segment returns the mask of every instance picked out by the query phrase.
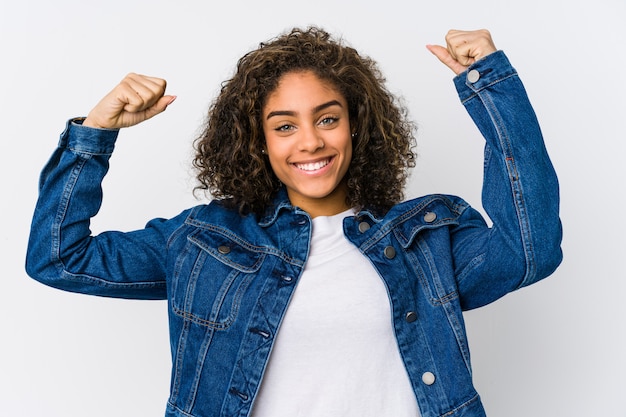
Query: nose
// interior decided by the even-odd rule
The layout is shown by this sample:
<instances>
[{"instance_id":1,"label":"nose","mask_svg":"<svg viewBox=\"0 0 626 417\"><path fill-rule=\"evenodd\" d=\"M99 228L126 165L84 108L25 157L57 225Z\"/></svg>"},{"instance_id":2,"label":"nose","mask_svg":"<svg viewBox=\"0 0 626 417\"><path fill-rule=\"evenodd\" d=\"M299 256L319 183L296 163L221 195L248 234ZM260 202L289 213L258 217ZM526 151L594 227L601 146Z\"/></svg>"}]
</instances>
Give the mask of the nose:
<instances>
[{"instance_id":1,"label":"nose","mask_svg":"<svg viewBox=\"0 0 626 417\"><path fill-rule=\"evenodd\" d=\"M301 128L298 142L298 150L305 152L313 153L318 150L324 148L324 141L322 137L315 127L310 127L306 128Z\"/></svg>"}]
</instances>

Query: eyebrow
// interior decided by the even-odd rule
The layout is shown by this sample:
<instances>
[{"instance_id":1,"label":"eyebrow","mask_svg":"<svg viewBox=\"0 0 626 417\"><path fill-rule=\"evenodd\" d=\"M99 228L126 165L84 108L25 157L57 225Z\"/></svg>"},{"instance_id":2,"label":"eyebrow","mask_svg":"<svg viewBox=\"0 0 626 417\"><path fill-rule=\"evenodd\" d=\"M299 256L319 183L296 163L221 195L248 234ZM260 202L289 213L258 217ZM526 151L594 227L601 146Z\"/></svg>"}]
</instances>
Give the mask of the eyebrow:
<instances>
[{"instance_id":1,"label":"eyebrow","mask_svg":"<svg viewBox=\"0 0 626 417\"><path fill-rule=\"evenodd\" d=\"M339 101L335 100L330 101L319 105L313 108L312 113L316 113L321 111L329 107L336 105L343 107ZM280 110L276 111L272 111L267 115L266 120L268 120L272 117L277 116L295 116L297 112L286 110Z\"/></svg>"}]
</instances>

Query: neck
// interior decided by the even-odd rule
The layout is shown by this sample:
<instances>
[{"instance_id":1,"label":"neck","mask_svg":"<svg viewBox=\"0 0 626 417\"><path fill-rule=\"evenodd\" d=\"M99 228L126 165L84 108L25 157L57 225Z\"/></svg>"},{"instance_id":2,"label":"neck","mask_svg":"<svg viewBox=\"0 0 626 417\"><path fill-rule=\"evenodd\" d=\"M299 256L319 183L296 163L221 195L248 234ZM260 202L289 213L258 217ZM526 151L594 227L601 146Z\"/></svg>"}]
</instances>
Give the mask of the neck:
<instances>
[{"instance_id":1,"label":"neck","mask_svg":"<svg viewBox=\"0 0 626 417\"><path fill-rule=\"evenodd\" d=\"M312 219L319 216L330 216L341 213L351 208L346 201L347 193L347 186L345 183L341 183L331 194L322 198L305 198L299 195L294 195L288 191L289 198L292 205L300 208L307 212Z\"/></svg>"}]
</instances>

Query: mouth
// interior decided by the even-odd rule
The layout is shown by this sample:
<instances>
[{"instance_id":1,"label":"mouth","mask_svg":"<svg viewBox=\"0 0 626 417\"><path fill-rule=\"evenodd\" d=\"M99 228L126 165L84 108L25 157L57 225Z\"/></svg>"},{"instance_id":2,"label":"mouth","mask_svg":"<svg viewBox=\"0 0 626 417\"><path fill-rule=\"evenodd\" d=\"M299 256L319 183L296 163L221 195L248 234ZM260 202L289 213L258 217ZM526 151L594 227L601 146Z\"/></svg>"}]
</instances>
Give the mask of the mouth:
<instances>
[{"instance_id":1,"label":"mouth","mask_svg":"<svg viewBox=\"0 0 626 417\"><path fill-rule=\"evenodd\" d=\"M317 171L327 166L334 158L330 157L325 159L313 162L303 163L294 163L293 165L297 168L302 171L308 172L312 172Z\"/></svg>"}]
</instances>

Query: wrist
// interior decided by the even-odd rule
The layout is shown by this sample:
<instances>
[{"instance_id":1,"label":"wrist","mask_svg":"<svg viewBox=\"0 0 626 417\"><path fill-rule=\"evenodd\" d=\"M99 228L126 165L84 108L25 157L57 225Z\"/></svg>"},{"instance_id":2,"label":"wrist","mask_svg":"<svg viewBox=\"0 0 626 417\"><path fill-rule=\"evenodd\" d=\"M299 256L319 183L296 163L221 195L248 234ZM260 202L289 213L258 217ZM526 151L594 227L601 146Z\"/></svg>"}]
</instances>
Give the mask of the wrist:
<instances>
[{"instance_id":1,"label":"wrist","mask_svg":"<svg viewBox=\"0 0 626 417\"><path fill-rule=\"evenodd\" d=\"M81 124L84 126L88 127L101 129L106 127L104 127L102 126L97 123L96 122L93 118L88 115L87 117L83 119Z\"/></svg>"}]
</instances>

